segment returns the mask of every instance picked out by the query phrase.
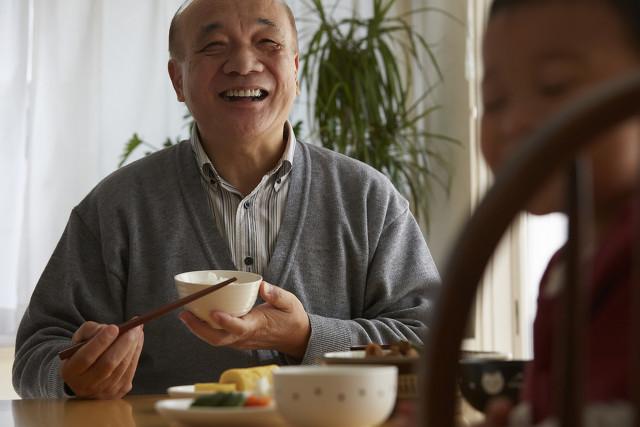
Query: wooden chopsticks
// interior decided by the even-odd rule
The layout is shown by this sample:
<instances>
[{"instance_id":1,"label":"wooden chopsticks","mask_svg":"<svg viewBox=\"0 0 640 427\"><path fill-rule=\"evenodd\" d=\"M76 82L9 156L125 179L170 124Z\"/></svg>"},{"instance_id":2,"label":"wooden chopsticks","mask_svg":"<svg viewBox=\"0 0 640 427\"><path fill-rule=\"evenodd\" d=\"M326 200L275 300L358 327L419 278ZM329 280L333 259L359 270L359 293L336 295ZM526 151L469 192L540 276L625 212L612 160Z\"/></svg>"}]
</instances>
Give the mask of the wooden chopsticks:
<instances>
[{"instance_id":1,"label":"wooden chopsticks","mask_svg":"<svg viewBox=\"0 0 640 427\"><path fill-rule=\"evenodd\" d=\"M367 345L356 345L350 347L350 351L367 350L365 349L369 346ZM382 349L389 349L391 348L391 344L376 344Z\"/></svg>"},{"instance_id":2,"label":"wooden chopsticks","mask_svg":"<svg viewBox=\"0 0 640 427\"><path fill-rule=\"evenodd\" d=\"M167 304L159 307L141 316L137 316L117 326L119 330L118 337L131 329L155 319L166 314L171 311L208 294L216 291L228 285L237 280L237 278L233 277L229 279L209 287ZM59 352L58 355L62 361L70 357L88 341L81 341Z\"/></svg>"}]
</instances>

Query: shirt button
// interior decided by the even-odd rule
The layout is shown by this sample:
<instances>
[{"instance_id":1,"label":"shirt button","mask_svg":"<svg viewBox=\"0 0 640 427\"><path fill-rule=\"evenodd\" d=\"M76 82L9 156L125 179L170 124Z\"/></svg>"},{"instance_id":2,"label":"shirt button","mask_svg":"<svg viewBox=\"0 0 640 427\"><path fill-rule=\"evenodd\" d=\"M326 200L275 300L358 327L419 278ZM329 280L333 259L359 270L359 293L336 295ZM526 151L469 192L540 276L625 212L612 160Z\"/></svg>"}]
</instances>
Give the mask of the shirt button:
<instances>
[{"instance_id":1,"label":"shirt button","mask_svg":"<svg viewBox=\"0 0 640 427\"><path fill-rule=\"evenodd\" d=\"M252 257L249 256L244 259L244 264L247 266L249 266L253 265L253 261L254 261Z\"/></svg>"},{"instance_id":2,"label":"shirt button","mask_svg":"<svg viewBox=\"0 0 640 427\"><path fill-rule=\"evenodd\" d=\"M279 178L276 180L277 185L278 184L280 184L282 180Z\"/></svg>"},{"instance_id":3,"label":"shirt button","mask_svg":"<svg viewBox=\"0 0 640 427\"><path fill-rule=\"evenodd\" d=\"M244 204L244 208L247 209L249 209L251 207L251 203L248 201L247 200Z\"/></svg>"}]
</instances>

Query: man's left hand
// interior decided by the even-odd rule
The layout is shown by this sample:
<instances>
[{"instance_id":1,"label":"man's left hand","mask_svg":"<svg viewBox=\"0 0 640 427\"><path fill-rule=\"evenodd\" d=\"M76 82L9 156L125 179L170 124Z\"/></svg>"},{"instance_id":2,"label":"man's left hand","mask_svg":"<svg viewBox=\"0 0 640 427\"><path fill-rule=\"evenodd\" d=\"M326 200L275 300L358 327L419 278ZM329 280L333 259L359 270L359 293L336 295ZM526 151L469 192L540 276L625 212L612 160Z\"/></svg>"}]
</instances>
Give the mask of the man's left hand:
<instances>
[{"instance_id":1,"label":"man's left hand","mask_svg":"<svg viewBox=\"0 0 640 427\"><path fill-rule=\"evenodd\" d=\"M210 317L223 329L214 329L191 313L186 311L180 314L180 318L191 331L202 340L214 346L227 346L240 349L273 349L299 359L304 356L310 334L310 325L308 316L301 303L296 296L287 291L263 281L260 286L260 295L265 302L255 307L243 317L235 317L222 312L211 312Z\"/></svg>"}]
</instances>

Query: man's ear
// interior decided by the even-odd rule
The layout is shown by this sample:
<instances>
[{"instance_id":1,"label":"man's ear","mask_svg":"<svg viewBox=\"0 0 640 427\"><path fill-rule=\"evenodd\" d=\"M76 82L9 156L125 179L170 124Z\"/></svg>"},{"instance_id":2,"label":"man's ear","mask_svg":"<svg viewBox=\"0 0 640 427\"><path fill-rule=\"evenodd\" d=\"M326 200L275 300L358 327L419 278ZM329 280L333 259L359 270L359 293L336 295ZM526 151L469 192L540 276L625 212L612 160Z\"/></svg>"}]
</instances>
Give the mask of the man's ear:
<instances>
[{"instance_id":1,"label":"man's ear","mask_svg":"<svg viewBox=\"0 0 640 427\"><path fill-rule=\"evenodd\" d=\"M296 53L294 57L295 74L296 78L296 94L298 97L301 93L300 85L298 77L299 67L299 53Z\"/></svg>"},{"instance_id":2,"label":"man's ear","mask_svg":"<svg viewBox=\"0 0 640 427\"><path fill-rule=\"evenodd\" d=\"M177 96L178 101L184 102L185 100L183 89L182 69L179 62L174 59L170 59L168 63L168 70L170 78Z\"/></svg>"}]
</instances>

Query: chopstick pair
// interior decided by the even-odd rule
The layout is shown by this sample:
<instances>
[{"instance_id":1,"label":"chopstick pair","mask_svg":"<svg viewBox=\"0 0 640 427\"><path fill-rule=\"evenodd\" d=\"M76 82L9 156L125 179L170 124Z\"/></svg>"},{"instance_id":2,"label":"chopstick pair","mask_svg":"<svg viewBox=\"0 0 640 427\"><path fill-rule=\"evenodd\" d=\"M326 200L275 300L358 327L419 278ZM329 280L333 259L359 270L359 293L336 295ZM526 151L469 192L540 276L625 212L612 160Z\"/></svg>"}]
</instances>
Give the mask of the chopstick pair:
<instances>
[{"instance_id":1,"label":"chopstick pair","mask_svg":"<svg viewBox=\"0 0 640 427\"><path fill-rule=\"evenodd\" d=\"M233 277L232 278L211 286L172 302L159 307L141 316L135 317L119 325L118 326L118 337L130 330L140 325L144 324L199 298L216 291L228 285L237 280L237 278ZM72 356L72 355L89 341L81 341L59 352L58 355L62 361Z\"/></svg>"}]
</instances>

